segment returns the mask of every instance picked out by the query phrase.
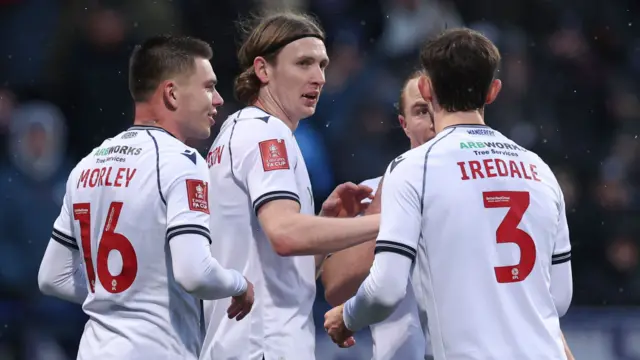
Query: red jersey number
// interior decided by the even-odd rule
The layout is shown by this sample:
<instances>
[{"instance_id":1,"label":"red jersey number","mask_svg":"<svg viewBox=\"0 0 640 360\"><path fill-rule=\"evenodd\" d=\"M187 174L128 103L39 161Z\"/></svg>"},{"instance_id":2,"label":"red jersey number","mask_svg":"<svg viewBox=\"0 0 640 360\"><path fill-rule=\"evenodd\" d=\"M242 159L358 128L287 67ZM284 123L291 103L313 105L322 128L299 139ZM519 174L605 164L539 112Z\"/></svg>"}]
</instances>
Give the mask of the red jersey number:
<instances>
[{"instance_id":1,"label":"red jersey number","mask_svg":"<svg viewBox=\"0 0 640 360\"><path fill-rule=\"evenodd\" d=\"M536 248L535 243L531 236L526 232L517 228L530 204L530 196L529 192L508 191L497 191L493 192L483 192L484 208L508 208L509 210L500 224L496 232L496 240L498 244L503 243L514 243L520 248L520 260L516 265L495 267L494 269L496 277L498 283L509 283L520 282L526 279L530 274L534 267L536 259Z\"/></svg>"},{"instance_id":2,"label":"red jersey number","mask_svg":"<svg viewBox=\"0 0 640 360\"><path fill-rule=\"evenodd\" d=\"M136 277L138 268L137 257L135 250L130 242L124 235L115 232L123 204L122 202L112 202L109 208L102 233L98 245L95 271L92 258L91 245L91 208L90 203L83 203L73 204L74 219L79 222L83 254L87 272L91 292L95 293L95 280L97 271L97 276L105 290L111 293L120 293L128 289L133 283ZM108 257L112 250L118 251L122 259L122 269L119 274L113 276L108 267Z\"/></svg>"}]
</instances>

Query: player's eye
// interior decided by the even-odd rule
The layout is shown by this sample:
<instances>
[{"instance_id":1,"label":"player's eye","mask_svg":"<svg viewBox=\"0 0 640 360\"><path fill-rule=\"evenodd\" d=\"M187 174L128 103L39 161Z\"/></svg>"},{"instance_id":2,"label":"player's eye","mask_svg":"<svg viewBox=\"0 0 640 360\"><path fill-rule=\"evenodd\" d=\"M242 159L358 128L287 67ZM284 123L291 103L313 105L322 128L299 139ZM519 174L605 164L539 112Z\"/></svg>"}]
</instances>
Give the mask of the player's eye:
<instances>
[{"instance_id":1,"label":"player's eye","mask_svg":"<svg viewBox=\"0 0 640 360\"><path fill-rule=\"evenodd\" d=\"M313 60L309 59L303 59L298 62L298 65L301 66L307 67L313 64Z\"/></svg>"},{"instance_id":2,"label":"player's eye","mask_svg":"<svg viewBox=\"0 0 640 360\"><path fill-rule=\"evenodd\" d=\"M428 110L427 106L421 106L416 109L416 115L421 116L426 115L428 114Z\"/></svg>"}]
</instances>

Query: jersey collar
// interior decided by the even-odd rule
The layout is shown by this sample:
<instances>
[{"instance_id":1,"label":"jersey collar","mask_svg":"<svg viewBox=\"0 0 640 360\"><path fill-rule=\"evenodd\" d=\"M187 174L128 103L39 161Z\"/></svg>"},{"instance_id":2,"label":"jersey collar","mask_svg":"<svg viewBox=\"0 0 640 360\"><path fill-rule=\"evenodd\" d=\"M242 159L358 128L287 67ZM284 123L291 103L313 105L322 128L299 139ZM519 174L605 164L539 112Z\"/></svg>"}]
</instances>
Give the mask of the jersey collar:
<instances>
[{"instance_id":1,"label":"jersey collar","mask_svg":"<svg viewBox=\"0 0 640 360\"><path fill-rule=\"evenodd\" d=\"M463 127L466 128L486 128L490 129L490 127L488 125L484 124L457 124L453 125L449 125L442 129L443 130L451 128Z\"/></svg>"},{"instance_id":2,"label":"jersey collar","mask_svg":"<svg viewBox=\"0 0 640 360\"><path fill-rule=\"evenodd\" d=\"M127 129L127 131L139 131L152 130L161 131L177 139L177 137L165 129L161 127L150 125L134 125Z\"/></svg>"}]
</instances>

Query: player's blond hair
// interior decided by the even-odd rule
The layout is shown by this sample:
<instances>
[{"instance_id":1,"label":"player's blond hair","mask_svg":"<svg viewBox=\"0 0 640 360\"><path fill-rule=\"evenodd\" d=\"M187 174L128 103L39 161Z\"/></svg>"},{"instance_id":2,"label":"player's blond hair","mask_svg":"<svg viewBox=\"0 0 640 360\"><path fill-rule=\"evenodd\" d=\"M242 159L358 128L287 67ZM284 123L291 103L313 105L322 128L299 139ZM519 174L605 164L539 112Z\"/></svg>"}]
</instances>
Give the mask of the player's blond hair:
<instances>
[{"instance_id":1,"label":"player's blond hair","mask_svg":"<svg viewBox=\"0 0 640 360\"><path fill-rule=\"evenodd\" d=\"M324 41L325 33L317 21L308 15L285 11L250 19L240 22L240 30L245 33L245 38L237 54L242 73L235 79L234 90L236 98L245 105L252 105L256 100L263 84L256 74L253 64L256 57L262 57L271 64L275 64L278 55L284 46L291 42L304 37L310 36L319 38Z\"/></svg>"},{"instance_id":2,"label":"player's blond hair","mask_svg":"<svg viewBox=\"0 0 640 360\"><path fill-rule=\"evenodd\" d=\"M399 115L405 116L405 93L409 82L426 74L424 70L420 69L414 71L406 78L400 91L398 103L396 103L396 109Z\"/></svg>"}]
</instances>

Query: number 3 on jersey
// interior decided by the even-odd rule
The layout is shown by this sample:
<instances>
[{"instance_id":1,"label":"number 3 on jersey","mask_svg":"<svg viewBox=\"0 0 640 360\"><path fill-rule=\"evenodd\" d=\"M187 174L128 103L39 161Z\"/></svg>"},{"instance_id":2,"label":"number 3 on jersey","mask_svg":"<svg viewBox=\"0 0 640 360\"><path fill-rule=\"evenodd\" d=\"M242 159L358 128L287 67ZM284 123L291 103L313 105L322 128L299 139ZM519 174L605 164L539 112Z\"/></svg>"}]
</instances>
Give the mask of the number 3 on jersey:
<instances>
[{"instance_id":1,"label":"number 3 on jersey","mask_svg":"<svg viewBox=\"0 0 640 360\"><path fill-rule=\"evenodd\" d=\"M496 277L498 283L509 283L520 282L527 278L534 268L536 257L536 249L535 242L529 234L518 228L523 216L530 204L530 196L529 192L508 191L497 191L493 192L483 192L484 208L508 208L509 210L500 224L496 232L496 237L497 243L514 243L519 247L520 253L520 260L517 264L510 266L502 266L494 268Z\"/></svg>"},{"instance_id":2,"label":"number 3 on jersey","mask_svg":"<svg viewBox=\"0 0 640 360\"><path fill-rule=\"evenodd\" d=\"M114 293L120 293L128 289L133 283L137 274L137 255L131 243L124 235L115 232L123 204L122 202L112 202L108 211L101 237L98 242L96 267L98 279L107 292ZM87 272L91 292L95 293L95 281L96 277L91 252L91 208L90 203L73 204L74 219L79 222L83 254ZM119 275L113 275L108 268L108 257L112 250L118 251L122 259L122 269Z\"/></svg>"}]
</instances>

